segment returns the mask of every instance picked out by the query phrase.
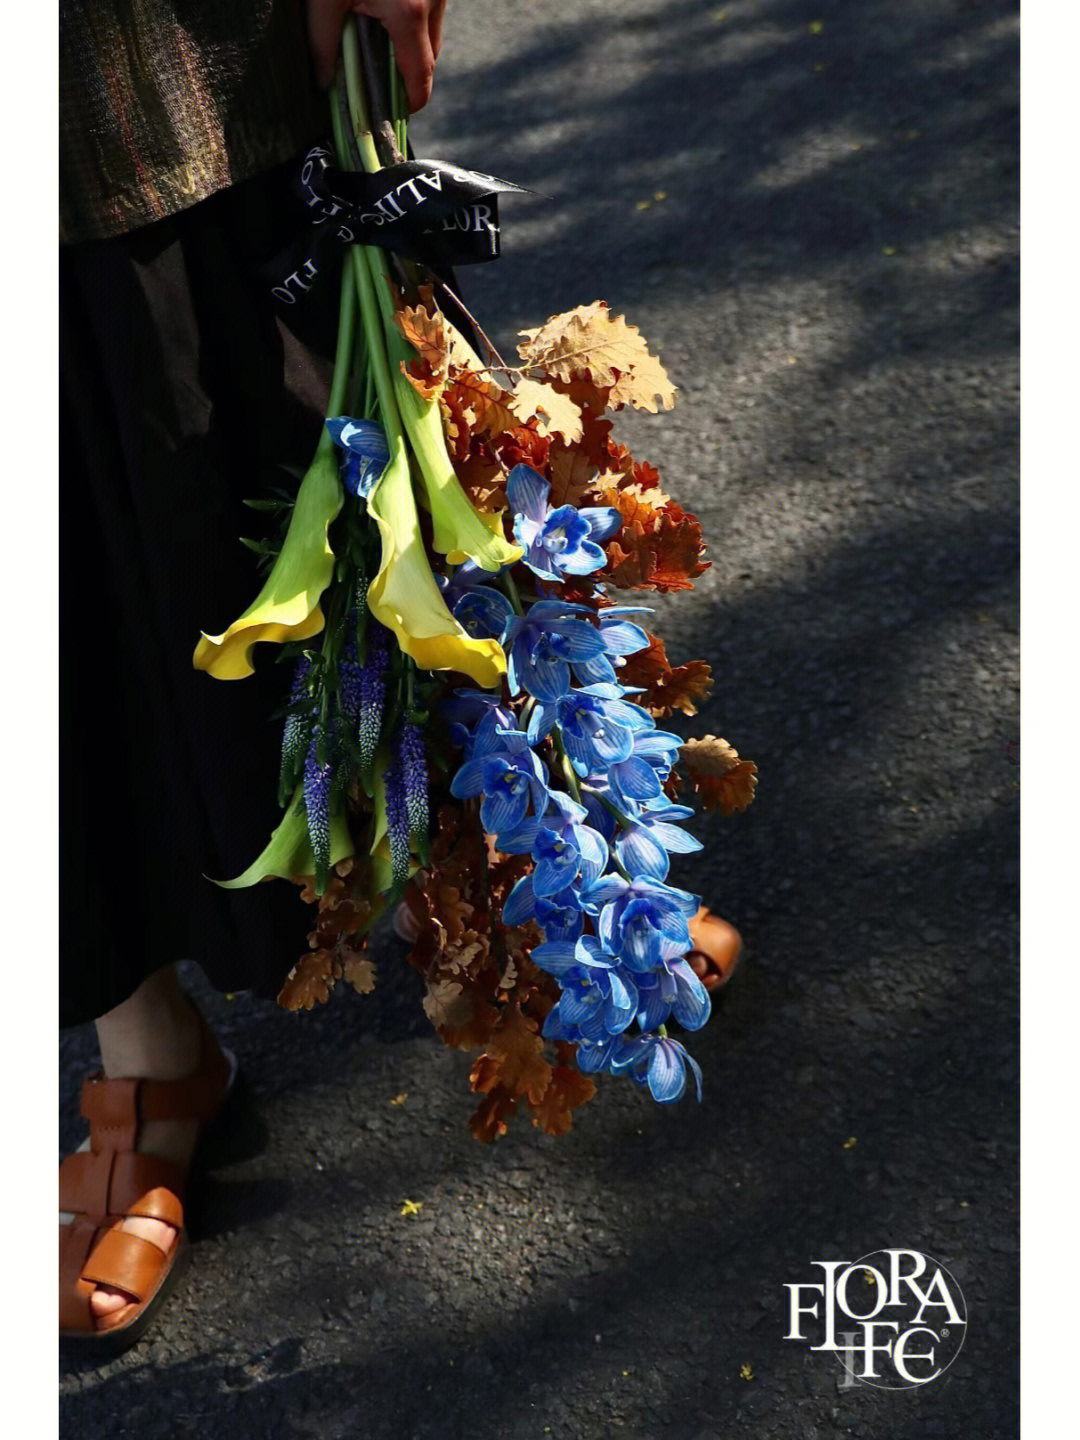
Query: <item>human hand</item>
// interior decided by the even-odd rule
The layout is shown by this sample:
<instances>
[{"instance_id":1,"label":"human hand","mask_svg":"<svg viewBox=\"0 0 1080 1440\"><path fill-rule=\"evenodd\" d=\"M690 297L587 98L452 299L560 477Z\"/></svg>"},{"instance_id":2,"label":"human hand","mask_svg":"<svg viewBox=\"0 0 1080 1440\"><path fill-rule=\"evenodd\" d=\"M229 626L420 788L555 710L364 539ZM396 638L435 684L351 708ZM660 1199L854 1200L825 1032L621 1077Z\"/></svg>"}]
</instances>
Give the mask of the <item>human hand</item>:
<instances>
[{"instance_id":1,"label":"human hand","mask_svg":"<svg viewBox=\"0 0 1080 1440\"><path fill-rule=\"evenodd\" d=\"M339 52L341 35L346 17L351 13L370 17L383 25L393 43L396 60L404 82L411 112L421 110L430 99L434 66L441 47L442 25L447 0L307 0L308 29L318 85L325 89L332 84Z\"/></svg>"}]
</instances>

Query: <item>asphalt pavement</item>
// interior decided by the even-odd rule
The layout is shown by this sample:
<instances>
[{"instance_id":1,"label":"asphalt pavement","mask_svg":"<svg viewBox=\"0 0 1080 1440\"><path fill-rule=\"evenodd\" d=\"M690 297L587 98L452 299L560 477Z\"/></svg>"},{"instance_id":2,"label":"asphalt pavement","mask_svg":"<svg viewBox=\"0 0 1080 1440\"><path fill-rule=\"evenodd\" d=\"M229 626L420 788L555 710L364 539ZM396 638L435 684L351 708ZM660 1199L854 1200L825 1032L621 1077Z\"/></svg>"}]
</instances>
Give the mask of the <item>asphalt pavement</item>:
<instances>
[{"instance_id":1,"label":"asphalt pavement","mask_svg":"<svg viewBox=\"0 0 1080 1440\"><path fill-rule=\"evenodd\" d=\"M548 198L506 200L504 258L465 276L470 306L497 340L599 296L643 330L681 391L671 415L630 417L623 436L703 522L713 564L692 593L663 602L657 624L674 659L709 658L718 684L691 732L721 734L760 766L759 798L747 813L700 828L707 845L672 874L745 932L746 960L705 1030L686 1039L705 1071L705 1100L658 1107L629 1082L605 1078L567 1137L547 1138L522 1121L491 1147L469 1136L468 1057L445 1049L420 1011L420 983L391 939L381 947L379 991L299 1016L193 984L248 1080L234 1141L202 1191L199 1237L185 1281L149 1339L105 1368L61 1374L62 1434L73 1437L407 1440L708 1440L753 1433L770 1440L1008 1438L1017 1432L1017 391L1016 13L999 0L735 0L575 0L543 8L525 0L454 0L432 104L413 128L416 150L510 178ZM785 1284L818 1279L812 1261L855 1259L890 1246L921 1250L945 1264L967 1300L967 1341L941 1378L907 1390L846 1385L837 1358L786 1338ZM77 1086L95 1059L90 1031L62 1037L62 1147L78 1144Z\"/></svg>"}]
</instances>

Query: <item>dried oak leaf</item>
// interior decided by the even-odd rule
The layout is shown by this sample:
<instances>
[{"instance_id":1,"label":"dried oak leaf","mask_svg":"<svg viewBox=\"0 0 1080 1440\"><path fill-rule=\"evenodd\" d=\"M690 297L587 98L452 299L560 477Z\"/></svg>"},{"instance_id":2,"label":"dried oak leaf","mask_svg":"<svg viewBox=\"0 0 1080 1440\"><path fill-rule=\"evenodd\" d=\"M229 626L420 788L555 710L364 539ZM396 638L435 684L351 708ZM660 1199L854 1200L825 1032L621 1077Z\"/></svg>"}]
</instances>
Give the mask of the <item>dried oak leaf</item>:
<instances>
[{"instance_id":1,"label":"dried oak leaf","mask_svg":"<svg viewBox=\"0 0 1080 1440\"><path fill-rule=\"evenodd\" d=\"M547 1134L560 1135L567 1133L572 1127L572 1111L593 1098L598 1091L594 1082L575 1068L557 1065L552 1068L550 1082L539 1103L531 1106L533 1113L533 1124Z\"/></svg>"},{"instance_id":2,"label":"dried oak leaf","mask_svg":"<svg viewBox=\"0 0 1080 1440\"><path fill-rule=\"evenodd\" d=\"M484 1076L492 1076L489 1083L472 1085L474 1089L488 1089L497 1080L513 1093L527 1096L531 1103L539 1103L550 1081L551 1066L543 1057L543 1041L537 1033L537 1023L524 1015L517 1004L507 1004L503 1009L500 1026L488 1041L485 1058L497 1064L497 1074L490 1070L483 1070Z\"/></svg>"},{"instance_id":3,"label":"dried oak leaf","mask_svg":"<svg viewBox=\"0 0 1080 1440\"><path fill-rule=\"evenodd\" d=\"M525 463L546 476L551 446L550 436L540 436L534 422L524 426L518 426L493 438L492 446L502 465L508 471L518 464Z\"/></svg>"},{"instance_id":4,"label":"dried oak leaf","mask_svg":"<svg viewBox=\"0 0 1080 1440\"><path fill-rule=\"evenodd\" d=\"M401 361L401 370L405 377L424 400L436 399L442 392L445 380L445 372L441 373L435 370L427 359L418 358L409 362Z\"/></svg>"},{"instance_id":5,"label":"dried oak leaf","mask_svg":"<svg viewBox=\"0 0 1080 1440\"><path fill-rule=\"evenodd\" d=\"M509 1121L516 1113L518 1106L518 1099L503 1088L497 1086L486 1093L469 1120L469 1129L476 1139L486 1143L492 1142L507 1131Z\"/></svg>"},{"instance_id":6,"label":"dried oak leaf","mask_svg":"<svg viewBox=\"0 0 1080 1440\"><path fill-rule=\"evenodd\" d=\"M619 672L620 684L641 688L641 693L634 696L634 702L649 710L656 718L671 714L676 709L689 716L697 713L696 702L707 695L712 685L711 667L706 661L696 660L673 668L667 657L663 640L649 632L649 646L628 656Z\"/></svg>"},{"instance_id":7,"label":"dried oak leaf","mask_svg":"<svg viewBox=\"0 0 1080 1440\"><path fill-rule=\"evenodd\" d=\"M720 737L710 735L687 741L680 749L680 767L691 781L694 790L702 799L703 809L719 808L725 816L746 809L752 801L757 783L757 768L754 762L740 759L735 749Z\"/></svg>"},{"instance_id":8,"label":"dried oak leaf","mask_svg":"<svg viewBox=\"0 0 1080 1440\"><path fill-rule=\"evenodd\" d=\"M429 985L423 1003L423 1009L436 1028L462 1026L472 1018L473 1006L471 1000L463 994L463 987L459 982L440 979Z\"/></svg>"},{"instance_id":9,"label":"dried oak leaf","mask_svg":"<svg viewBox=\"0 0 1080 1440\"><path fill-rule=\"evenodd\" d=\"M472 1006L472 1013L459 1025L444 1025L438 1028L441 1038L451 1048L467 1050L481 1049L488 1045L498 1026L501 1016L501 1007L489 1003L482 998L466 990L462 993Z\"/></svg>"},{"instance_id":10,"label":"dried oak leaf","mask_svg":"<svg viewBox=\"0 0 1080 1440\"><path fill-rule=\"evenodd\" d=\"M656 414L658 403L668 410L674 406L675 390L660 362L651 354L637 327L628 324L624 317L612 317L605 302L599 301L551 318L544 326L520 332L525 338L518 348L527 369L535 369L567 381L580 377L610 388L608 404L615 407L626 403Z\"/></svg>"},{"instance_id":11,"label":"dried oak leaf","mask_svg":"<svg viewBox=\"0 0 1080 1440\"><path fill-rule=\"evenodd\" d=\"M375 989L376 973L373 962L360 951L347 946L339 946L342 978L359 994L371 993Z\"/></svg>"},{"instance_id":12,"label":"dried oak leaf","mask_svg":"<svg viewBox=\"0 0 1080 1440\"><path fill-rule=\"evenodd\" d=\"M700 521L670 500L660 508L655 508L635 485L623 490L606 488L600 501L620 510L624 517L623 525L607 547L607 565L601 575L619 588L654 589L665 593L693 588L692 580L709 568L711 562L703 560L704 547Z\"/></svg>"},{"instance_id":13,"label":"dried oak leaf","mask_svg":"<svg viewBox=\"0 0 1080 1440\"><path fill-rule=\"evenodd\" d=\"M446 391L447 403L452 408L456 407L465 418L471 433L483 432L495 435L519 425L521 420L512 407L514 395L502 387L487 373L466 368L454 368Z\"/></svg>"},{"instance_id":14,"label":"dried oak leaf","mask_svg":"<svg viewBox=\"0 0 1080 1440\"><path fill-rule=\"evenodd\" d=\"M523 378L516 385L510 407L522 422L537 420L539 433L544 436L559 435L569 444L575 444L583 438L582 411L572 399L540 381Z\"/></svg>"},{"instance_id":15,"label":"dried oak leaf","mask_svg":"<svg viewBox=\"0 0 1080 1440\"><path fill-rule=\"evenodd\" d=\"M287 1010L311 1009L317 1004L326 1003L341 972L335 963L333 952L326 950L318 950L302 957L289 973L276 1002Z\"/></svg>"}]
</instances>

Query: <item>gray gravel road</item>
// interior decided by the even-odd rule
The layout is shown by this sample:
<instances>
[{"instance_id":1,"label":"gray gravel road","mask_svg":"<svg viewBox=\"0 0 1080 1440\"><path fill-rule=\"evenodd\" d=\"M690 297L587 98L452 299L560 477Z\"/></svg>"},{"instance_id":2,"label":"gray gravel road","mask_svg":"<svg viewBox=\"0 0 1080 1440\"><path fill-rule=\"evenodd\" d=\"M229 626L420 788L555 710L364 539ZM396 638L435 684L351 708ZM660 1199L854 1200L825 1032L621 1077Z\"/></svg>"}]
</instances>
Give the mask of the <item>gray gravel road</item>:
<instances>
[{"instance_id":1,"label":"gray gravel road","mask_svg":"<svg viewBox=\"0 0 1080 1440\"><path fill-rule=\"evenodd\" d=\"M501 337L601 295L657 345L682 395L671 416L634 418L626 436L705 522L714 568L659 618L675 657L708 656L719 678L699 729L722 734L760 765L759 799L745 816L718 823L677 876L745 930L748 958L707 1028L689 1041L706 1072L705 1102L658 1108L628 1083L609 1080L563 1140L522 1125L489 1148L467 1135L467 1063L428 1032L412 972L387 947L378 997L340 996L327 1010L298 1018L244 998L204 997L249 1078L245 1145L213 1174L190 1273L150 1340L106 1368L61 1377L65 1436L348 1437L352 1440L717 1440L724 1437L1012 1437L1017 1425L1016 525L1016 24L1012 5L991 0L734 0L575 0L546 8L520 0L455 0L434 104L415 126L417 149L508 176L552 199L508 202L505 258L466 277L472 306ZM945 1376L913 1391L842 1390L837 1361L784 1338L784 1283L814 1279L811 1260L858 1257L888 1245L921 1248L948 1265L968 1300L968 1342ZM63 1145L78 1143L74 1100L93 1042L79 1031L62 1041Z\"/></svg>"}]
</instances>

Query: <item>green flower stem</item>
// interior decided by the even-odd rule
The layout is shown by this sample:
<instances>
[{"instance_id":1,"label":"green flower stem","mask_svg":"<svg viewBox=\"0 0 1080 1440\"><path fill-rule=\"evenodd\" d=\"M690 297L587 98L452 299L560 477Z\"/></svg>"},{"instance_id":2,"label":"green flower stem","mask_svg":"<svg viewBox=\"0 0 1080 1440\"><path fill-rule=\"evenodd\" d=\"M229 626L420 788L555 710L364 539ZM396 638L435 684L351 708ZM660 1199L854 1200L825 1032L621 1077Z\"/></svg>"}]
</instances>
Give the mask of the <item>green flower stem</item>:
<instances>
[{"instance_id":1,"label":"green flower stem","mask_svg":"<svg viewBox=\"0 0 1080 1440\"><path fill-rule=\"evenodd\" d=\"M348 104L355 139L366 171L371 174L381 168L377 152L361 76L358 32L354 16L347 19L342 36L342 58Z\"/></svg>"},{"instance_id":2,"label":"green flower stem","mask_svg":"<svg viewBox=\"0 0 1080 1440\"><path fill-rule=\"evenodd\" d=\"M581 787L596 799L615 817L621 828L629 828L634 822L600 791L588 785Z\"/></svg>"},{"instance_id":3,"label":"green flower stem","mask_svg":"<svg viewBox=\"0 0 1080 1440\"><path fill-rule=\"evenodd\" d=\"M356 292L346 265L343 270L338 332L333 375L326 411L328 418L342 413L347 397L356 331ZM315 457L325 456L334 452L335 445L332 437L324 425Z\"/></svg>"},{"instance_id":4,"label":"green flower stem","mask_svg":"<svg viewBox=\"0 0 1080 1440\"><path fill-rule=\"evenodd\" d=\"M524 616L524 611L519 593L511 572L508 568L500 575L500 581L510 601L515 612L519 616Z\"/></svg>"}]
</instances>

